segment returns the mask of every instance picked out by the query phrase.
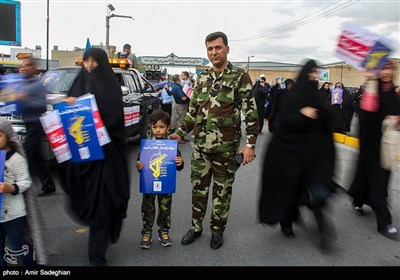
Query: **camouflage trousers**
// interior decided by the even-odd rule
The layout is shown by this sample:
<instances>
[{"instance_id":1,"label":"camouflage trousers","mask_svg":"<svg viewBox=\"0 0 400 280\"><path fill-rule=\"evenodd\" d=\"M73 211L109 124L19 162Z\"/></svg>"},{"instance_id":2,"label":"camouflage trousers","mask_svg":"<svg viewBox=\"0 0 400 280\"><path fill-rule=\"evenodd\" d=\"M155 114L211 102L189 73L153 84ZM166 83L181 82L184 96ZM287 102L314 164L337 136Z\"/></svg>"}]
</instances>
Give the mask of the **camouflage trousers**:
<instances>
[{"instance_id":1,"label":"camouflage trousers","mask_svg":"<svg viewBox=\"0 0 400 280\"><path fill-rule=\"evenodd\" d=\"M210 223L211 232L218 235L222 235L225 229L228 217L232 192L232 187L239 164L235 161L234 156L237 152L205 153L201 151L195 146L192 156L191 163L192 199L192 221L191 230L197 232L202 230L202 224L207 208L208 196L211 180L213 180L212 199L212 211Z\"/></svg>"},{"instance_id":2,"label":"camouflage trousers","mask_svg":"<svg viewBox=\"0 0 400 280\"><path fill-rule=\"evenodd\" d=\"M168 232L170 228L171 222L171 214L172 194L143 194L141 211L142 213L142 221L143 225L142 234L151 234L153 225L155 220L155 211L156 213L155 204L155 200L157 196L158 206L159 212L157 218L157 224L159 227L159 231L161 232L165 231Z\"/></svg>"}]
</instances>

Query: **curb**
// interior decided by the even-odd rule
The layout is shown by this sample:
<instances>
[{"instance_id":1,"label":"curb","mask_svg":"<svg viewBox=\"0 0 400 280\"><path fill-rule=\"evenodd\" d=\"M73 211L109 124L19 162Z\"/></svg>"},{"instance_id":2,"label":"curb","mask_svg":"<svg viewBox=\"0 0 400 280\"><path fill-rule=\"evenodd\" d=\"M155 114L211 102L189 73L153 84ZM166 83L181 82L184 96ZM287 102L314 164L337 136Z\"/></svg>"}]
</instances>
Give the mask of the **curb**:
<instances>
[{"instance_id":1,"label":"curb","mask_svg":"<svg viewBox=\"0 0 400 280\"><path fill-rule=\"evenodd\" d=\"M359 148L359 139L354 137L349 136L344 134L337 133L333 133L333 138L335 142L341 143L354 148Z\"/></svg>"}]
</instances>

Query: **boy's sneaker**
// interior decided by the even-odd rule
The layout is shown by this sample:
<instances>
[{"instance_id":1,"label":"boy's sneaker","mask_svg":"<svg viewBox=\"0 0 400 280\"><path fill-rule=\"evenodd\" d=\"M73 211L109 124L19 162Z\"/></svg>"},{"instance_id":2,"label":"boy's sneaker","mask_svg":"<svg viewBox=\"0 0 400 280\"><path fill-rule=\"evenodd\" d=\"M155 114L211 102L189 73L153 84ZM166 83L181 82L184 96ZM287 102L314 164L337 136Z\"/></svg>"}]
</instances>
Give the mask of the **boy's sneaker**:
<instances>
[{"instance_id":1,"label":"boy's sneaker","mask_svg":"<svg viewBox=\"0 0 400 280\"><path fill-rule=\"evenodd\" d=\"M142 239L140 243L140 248L145 249L147 249L151 247L151 241L152 243L151 235L149 234L143 234L142 237Z\"/></svg>"},{"instance_id":2,"label":"boy's sneaker","mask_svg":"<svg viewBox=\"0 0 400 280\"><path fill-rule=\"evenodd\" d=\"M167 232L160 232L158 238L162 246L167 247L167 246L171 246L172 244L172 242L170 238L169 237L169 233Z\"/></svg>"}]
</instances>

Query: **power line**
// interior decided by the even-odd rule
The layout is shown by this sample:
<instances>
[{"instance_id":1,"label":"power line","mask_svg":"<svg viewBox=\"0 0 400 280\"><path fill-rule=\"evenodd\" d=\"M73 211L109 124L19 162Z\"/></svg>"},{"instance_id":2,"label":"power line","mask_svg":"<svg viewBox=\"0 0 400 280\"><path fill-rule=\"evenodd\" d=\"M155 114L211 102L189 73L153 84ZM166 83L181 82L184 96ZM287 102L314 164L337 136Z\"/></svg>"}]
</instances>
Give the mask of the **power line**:
<instances>
[{"instance_id":1,"label":"power line","mask_svg":"<svg viewBox=\"0 0 400 280\"><path fill-rule=\"evenodd\" d=\"M306 18L311 16L311 15L319 12L330 7L331 6L341 1L342 0L339 0L335 2L327 6L326 6L311 14L296 20L292 22L279 27L277 27L273 29L259 34L254 36L242 39L234 40L230 40L233 41L242 41L255 39L263 36L264 35L279 29L284 27L287 26L291 25Z\"/></svg>"},{"instance_id":2,"label":"power line","mask_svg":"<svg viewBox=\"0 0 400 280\"><path fill-rule=\"evenodd\" d=\"M335 7L330 7L342 1L339 0L327 6L316 11L311 14L306 16L287 24L277 27L265 32L249 37L241 39L234 39L230 40L235 42L242 41L247 41L256 39L261 38L274 33L290 30L297 27L304 25L336 12L356 3L361 0L354 1L350 0ZM327 9L330 10L323 11ZM322 13L320 12L325 11Z\"/></svg>"},{"instance_id":3,"label":"power line","mask_svg":"<svg viewBox=\"0 0 400 280\"><path fill-rule=\"evenodd\" d=\"M354 1L356 2L349 1L338 6L330 10L326 11L326 13L321 14L314 17L312 18L315 20L308 20L298 24L288 27L280 29L279 32L283 32L286 31L302 26L311 22L327 16L345 8L356 3L360 1L361 0ZM275 32L270 32L265 35L268 35L272 34Z\"/></svg>"}]
</instances>

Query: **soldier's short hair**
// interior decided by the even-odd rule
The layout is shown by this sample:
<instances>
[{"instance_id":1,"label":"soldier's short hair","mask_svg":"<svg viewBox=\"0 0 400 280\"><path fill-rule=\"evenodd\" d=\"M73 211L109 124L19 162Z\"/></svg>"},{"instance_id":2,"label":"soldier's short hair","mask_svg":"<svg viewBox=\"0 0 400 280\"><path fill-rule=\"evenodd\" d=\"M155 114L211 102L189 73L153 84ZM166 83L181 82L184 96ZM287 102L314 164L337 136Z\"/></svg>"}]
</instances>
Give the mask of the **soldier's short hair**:
<instances>
[{"instance_id":1,"label":"soldier's short hair","mask_svg":"<svg viewBox=\"0 0 400 280\"><path fill-rule=\"evenodd\" d=\"M159 121L161 120L163 122L168 126L170 125L171 119L170 114L166 112L159 109L157 109L152 112L150 116L150 122L151 124L155 124Z\"/></svg>"},{"instance_id":2,"label":"soldier's short hair","mask_svg":"<svg viewBox=\"0 0 400 280\"><path fill-rule=\"evenodd\" d=\"M123 50L130 49L131 49L131 45L130 44L126 44L123 46Z\"/></svg>"},{"instance_id":3,"label":"soldier's short hair","mask_svg":"<svg viewBox=\"0 0 400 280\"><path fill-rule=\"evenodd\" d=\"M228 39L225 33L218 31L219 32L214 32L209 34L206 38L205 41L206 46L207 44L207 42L213 41L219 38L222 38L223 42L224 42L225 46L228 46Z\"/></svg>"}]
</instances>

